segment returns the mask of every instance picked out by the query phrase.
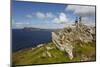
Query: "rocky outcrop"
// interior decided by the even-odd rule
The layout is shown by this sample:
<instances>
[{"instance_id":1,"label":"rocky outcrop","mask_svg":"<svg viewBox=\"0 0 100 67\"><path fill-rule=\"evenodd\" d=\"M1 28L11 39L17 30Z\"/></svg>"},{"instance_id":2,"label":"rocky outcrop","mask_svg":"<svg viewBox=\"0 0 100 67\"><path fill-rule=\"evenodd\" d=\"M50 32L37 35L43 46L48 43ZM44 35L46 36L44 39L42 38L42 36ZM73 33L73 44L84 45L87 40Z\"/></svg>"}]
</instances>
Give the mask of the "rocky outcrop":
<instances>
[{"instance_id":1,"label":"rocky outcrop","mask_svg":"<svg viewBox=\"0 0 100 67\"><path fill-rule=\"evenodd\" d=\"M73 59L73 49L76 42L81 42L86 43L90 42L95 41L95 27L85 25L81 23L77 23L76 25L64 28L64 29L54 32L52 32L52 40L53 42L59 50L64 51L67 53L68 53L70 59Z\"/></svg>"},{"instance_id":2,"label":"rocky outcrop","mask_svg":"<svg viewBox=\"0 0 100 67\"><path fill-rule=\"evenodd\" d=\"M52 33L52 39L53 43L57 46L56 47L62 51L66 51L69 55L70 59L74 58L73 57L72 50L73 50L73 46L67 42L61 43L60 38L61 37L57 36L53 31Z\"/></svg>"}]
</instances>

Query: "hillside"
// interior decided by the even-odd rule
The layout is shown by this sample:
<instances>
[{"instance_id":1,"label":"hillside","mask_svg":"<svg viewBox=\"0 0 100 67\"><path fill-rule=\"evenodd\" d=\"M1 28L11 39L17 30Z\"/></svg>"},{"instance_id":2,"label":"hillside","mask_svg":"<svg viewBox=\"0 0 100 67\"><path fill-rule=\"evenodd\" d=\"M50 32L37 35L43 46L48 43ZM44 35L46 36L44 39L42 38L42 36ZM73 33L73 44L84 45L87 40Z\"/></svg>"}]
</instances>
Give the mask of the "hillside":
<instances>
[{"instance_id":1,"label":"hillside","mask_svg":"<svg viewBox=\"0 0 100 67\"><path fill-rule=\"evenodd\" d=\"M87 60L88 59L88 61L94 61L95 59L95 46L90 46L95 44L93 43L89 43L85 44L85 42L83 47L81 47L78 45L76 45L73 51L74 55L74 57L71 61L68 56L68 55L65 51L61 51L58 49L56 47L53 43L49 43L47 44L39 47L26 49L20 51L13 54L13 59L12 57L13 61L13 64L18 65L25 65L29 64L27 65L32 64L42 64L55 63L72 62L87 61ZM89 59L84 56L87 56L91 58Z\"/></svg>"},{"instance_id":2,"label":"hillside","mask_svg":"<svg viewBox=\"0 0 100 67\"><path fill-rule=\"evenodd\" d=\"M13 64L18 65L22 65L37 64L41 64L56 63L62 63L73 62L88 61L95 61L96 59L96 41L95 37L96 37L95 31L95 27L89 27L85 25L81 24L77 25L73 27L67 27L62 30L57 30L59 31L52 32L52 42L48 43L41 44L34 48L29 48L21 50L12 54Z\"/></svg>"}]
</instances>

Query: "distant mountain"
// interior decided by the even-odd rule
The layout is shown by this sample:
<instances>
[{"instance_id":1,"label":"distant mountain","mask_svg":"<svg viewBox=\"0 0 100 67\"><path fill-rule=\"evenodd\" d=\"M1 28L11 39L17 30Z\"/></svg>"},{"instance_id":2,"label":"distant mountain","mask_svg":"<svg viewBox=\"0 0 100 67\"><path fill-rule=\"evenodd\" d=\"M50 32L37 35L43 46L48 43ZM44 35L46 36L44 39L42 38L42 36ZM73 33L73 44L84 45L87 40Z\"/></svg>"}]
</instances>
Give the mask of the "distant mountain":
<instances>
[{"instance_id":1,"label":"distant mountain","mask_svg":"<svg viewBox=\"0 0 100 67\"><path fill-rule=\"evenodd\" d=\"M40 30L40 28L36 28L28 27L24 27L23 30L28 31Z\"/></svg>"}]
</instances>

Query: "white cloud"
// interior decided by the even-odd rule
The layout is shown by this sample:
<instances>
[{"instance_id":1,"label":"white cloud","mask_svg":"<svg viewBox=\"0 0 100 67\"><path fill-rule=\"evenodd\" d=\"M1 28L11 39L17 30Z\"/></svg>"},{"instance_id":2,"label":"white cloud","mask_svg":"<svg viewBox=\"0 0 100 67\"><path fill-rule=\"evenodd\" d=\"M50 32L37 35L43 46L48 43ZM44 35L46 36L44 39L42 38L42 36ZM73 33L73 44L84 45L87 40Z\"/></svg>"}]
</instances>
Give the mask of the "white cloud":
<instances>
[{"instance_id":1,"label":"white cloud","mask_svg":"<svg viewBox=\"0 0 100 67\"><path fill-rule=\"evenodd\" d=\"M19 25L23 24L24 23L17 22L17 23L14 24Z\"/></svg>"},{"instance_id":2,"label":"white cloud","mask_svg":"<svg viewBox=\"0 0 100 67\"><path fill-rule=\"evenodd\" d=\"M61 12L57 18L56 16L53 20L54 23L65 23L69 21L69 20L65 13Z\"/></svg>"},{"instance_id":3,"label":"white cloud","mask_svg":"<svg viewBox=\"0 0 100 67\"><path fill-rule=\"evenodd\" d=\"M61 23L62 22L68 22L68 17L64 14L66 13L60 13L59 18Z\"/></svg>"},{"instance_id":4,"label":"white cloud","mask_svg":"<svg viewBox=\"0 0 100 67\"><path fill-rule=\"evenodd\" d=\"M56 16L54 15L50 12L45 13L41 12L37 12L36 14L37 18L44 19L54 18Z\"/></svg>"},{"instance_id":5,"label":"white cloud","mask_svg":"<svg viewBox=\"0 0 100 67\"><path fill-rule=\"evenodd\" d=\"M36 14L37 18L43 19L47 17L46 16L45 14L41 12L37 12Z\"/></svg>"},{"instance_id":6,"label":"white cloud","mask_svg":"<svg viewBox=\"0 0 100 67\"><path fill-rule=\"evenodd\" d=\"M82 20L85 24L90 25L95 25L95 18L85 17L83 17Z\"/></svg>"},{"instance_id":7,"label":"white cloud","mask_svg":"<svg viewBox=\"0 0 100 67\"><path fill-rule=\"evenodd\" d=\"M86 24L94 24L95 22L95 7L91 6L86 6L72 5L68 5L65 10L68 11L72 11L73 13L74 14L78 16L82 16L82 22Z\"/></svg>"},{"instance_id":8,"label":"white cloud","mask_svg":"<svg viewBox=\"0 0 100 67\"><path fill-rule=\"evenodd\" d=\"M69 10L74 12L75 15L76 13L76 15L85 17L86 16L95 16L95 7L91 6L85 6L73 5L69 5L66 7L66 11L68 11Z\"/></svg>"},{"instance_id":9,"label":"white cloud","mask_svg":"<svg viewBox=\"0 0 100 67\"><path fill-rule=\"evenodd\" d=\"M32 23L26 22L18 22L14 24L19 25L27 25Z\"/></svg>"},{"instance_id":10,"label":"white cloud","mask_svg":"<svg viewBox=\"0 0 100 67\"><path fill-rule=\"evenodd\" d=\"M51 18L55 17L51 12L47 12L46 15L47 18Z\"/></svg>"},{"instance_id":11,"label":"white cloud","mask_svg":"<svg viewBox=\"0 0 100 67\"><path fill-rule=\"evenodd\" d=\"M24 22L14 22L12 26L12 28L18 29L30 26L31 24L32 23Z\"/></svg>"},{"instance_id":12,"label":"white cloud","mask_svg":"<svg viewBox=\"0 0 100 67\"><path fill-rule=\"evenodd\" d=\"M35 16L36 17L39 19L45 19L54 18L56 16L50 12L42 13L44 12L35 12L37 13L33 13L29 15L26 15L27 18L31 18Z\"/></svg>"},{"instance_id":13,"label":"white cloud","mask_svg":"<svg viewBox=\"0 0 100 67\"><path fill-rule=\"evenodd\" d=\"M13 26L13 28L18 29L23 28L23 24L19 22L18 23L14 23Z\"/></svg>"},{"instance_id":14,"label":"white cloud","mask_svg":"<svg viewBox=\"0 0 100 67\"><path fill-rule=\"evenodd\" d=\"M32 15L26 15L27 18L32 18Z\"/></svg>"},{"instance_id":15,"label":"white cloud","mask_svg":"<svg viewBox=\"0 0 100 67\"><path fill-rule=\"evenodd\" d=\"M55 23L60 23L59 20L59 18L54 18L52 22Z\"/></svg>"}]
</instances>

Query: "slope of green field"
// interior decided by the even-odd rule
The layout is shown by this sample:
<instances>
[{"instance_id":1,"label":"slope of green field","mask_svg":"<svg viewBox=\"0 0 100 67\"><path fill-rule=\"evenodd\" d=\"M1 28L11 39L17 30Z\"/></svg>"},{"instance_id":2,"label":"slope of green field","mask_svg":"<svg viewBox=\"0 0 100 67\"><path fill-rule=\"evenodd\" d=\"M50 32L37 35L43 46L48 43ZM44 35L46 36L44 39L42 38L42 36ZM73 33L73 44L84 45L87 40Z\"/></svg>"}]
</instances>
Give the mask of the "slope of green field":
<instances>
[{"instance_id":1,"label":"slope of green field","mask_svg":"<svg viewBox=\"0 0 100 67\"><path fill-rule=\"evenodd\" d=\"M95 57L95 43L84 43L80 45L78 42L77 45L74 46L73 53L74 57L71 61L69 58L67 53L63 51L61 51L58 49L57 49L55 45L51 42L52 43L44 44L43 46L34 48L24 49L19 51L12 54L12 58L13 60L12 61L14 65L22 65L37 64L41 64L56 63L71 62L86 61L92 61L96 60ZM47 51L46 47L52 48L50 49L48 49ZM45 52L47 52L51 55L49 57L48 54Z\"/></svg>"}]
</instances>

